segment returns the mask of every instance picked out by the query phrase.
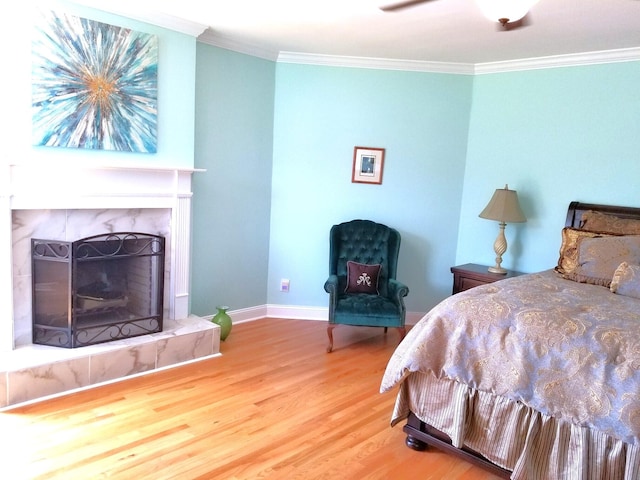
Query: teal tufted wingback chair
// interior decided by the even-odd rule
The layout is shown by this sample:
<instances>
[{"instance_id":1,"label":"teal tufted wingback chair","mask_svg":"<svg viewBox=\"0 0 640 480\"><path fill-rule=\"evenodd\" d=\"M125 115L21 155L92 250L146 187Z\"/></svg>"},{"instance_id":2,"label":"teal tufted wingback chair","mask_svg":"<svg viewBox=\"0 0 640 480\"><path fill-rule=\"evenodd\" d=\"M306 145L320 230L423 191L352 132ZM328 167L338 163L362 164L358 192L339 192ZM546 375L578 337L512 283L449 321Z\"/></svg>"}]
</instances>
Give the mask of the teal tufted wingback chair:
<instances>
[{"instance_id":1,"label":"teal tufted wingback chair","mask_svg":"<svg viewBox=\"0 0 640 480\"><path fill-rule=\"evenodd\" d=\"M333 348L333 329L339 324L358 326L385 327L385 333L388 327L397 328L402 339L406 335L404 297L408 295L409 290L407 286L396 280L397 264L401 239L398 231L385 225L368 220L354 220L332 226L330 233L330 245L329 276L323 287L329 295L329 324L327 330L329 341L327 352L331 352ZM347 279L347 261L370 265L381 264L378 280L378 293L346 293Z\"/></svg>"}]
</instances>

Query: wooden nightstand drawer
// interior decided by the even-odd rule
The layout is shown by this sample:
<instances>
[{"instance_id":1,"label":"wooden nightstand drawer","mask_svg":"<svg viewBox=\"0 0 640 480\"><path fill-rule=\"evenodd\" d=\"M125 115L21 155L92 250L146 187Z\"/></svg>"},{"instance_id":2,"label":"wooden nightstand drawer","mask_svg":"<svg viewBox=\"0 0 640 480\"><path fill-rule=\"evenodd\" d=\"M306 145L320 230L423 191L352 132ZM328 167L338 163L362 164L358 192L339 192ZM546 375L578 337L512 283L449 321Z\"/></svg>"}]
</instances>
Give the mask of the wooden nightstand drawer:
<instances>
[{"instance_id":1,"label":"wooden nightstand drawer","mask_svg":"<svg viewBox=\"0 0 640 480\"><path fill-rule=\"evenodd\" d=\"M492 273L488 271L488 266L473 264L466 264L450 268L454 276L452 293L455 294L478 286L483 285L507 278L518 276L524 274L521 272L513 271L509 271L504 275Z\"/></svg>"},{"instance_id":2,"label":"wooden nightstand drawer","mask_svg":"<svg viewBox=\"0 0 640 480\"><path fill-rule=\"evenodd\" d=\"M462 291L467 290L474 287L486 284L488 282L480 280L469 278L463 276L460 278L459 285L459 291Z\"/></svg>"}]
</instances>

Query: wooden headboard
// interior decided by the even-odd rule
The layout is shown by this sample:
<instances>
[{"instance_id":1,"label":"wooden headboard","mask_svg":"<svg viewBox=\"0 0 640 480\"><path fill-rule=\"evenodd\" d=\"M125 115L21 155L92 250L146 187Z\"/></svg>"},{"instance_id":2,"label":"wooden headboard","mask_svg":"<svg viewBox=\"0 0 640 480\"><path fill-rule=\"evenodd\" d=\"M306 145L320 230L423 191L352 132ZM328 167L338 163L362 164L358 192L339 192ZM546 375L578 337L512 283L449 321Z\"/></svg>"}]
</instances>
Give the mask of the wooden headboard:
<instances>
[{"instance_id":1,"label":"wooden headboard","mask_svg":"<svg viewBox=\"0 0 640 480\"><path fill-rule=\"evenodd\" d=\"M625 218L640 219L640 208L631 207L583 203L574 201L569 204L565 225L567 227L581 228L581 224L582 214L587 211L592 210L608 214L614 215L621 218Z\"/></svg>"}]
</instances>

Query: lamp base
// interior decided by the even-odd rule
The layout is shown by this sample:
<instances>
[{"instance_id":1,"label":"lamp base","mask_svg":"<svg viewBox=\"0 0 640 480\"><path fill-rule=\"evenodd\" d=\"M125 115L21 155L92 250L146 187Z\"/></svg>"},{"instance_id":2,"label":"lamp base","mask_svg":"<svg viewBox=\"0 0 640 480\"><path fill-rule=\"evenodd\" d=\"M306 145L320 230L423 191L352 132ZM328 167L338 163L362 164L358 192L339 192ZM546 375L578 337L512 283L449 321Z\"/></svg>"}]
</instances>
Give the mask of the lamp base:
<instances>
[{"instance_id":1,"label":"lamp base","mask_svg":"<svg viewBox=\"0 0 640 480\"><path fill-rule=\"evenodd\" d=\"M501 267L502 259L502 255L506 252L507 248L507 242L505 237L504 232L506 226L505 222L499 222L499 233L494 243L494 251L496 255L495 260L496 263L495 266L487 268L489 272L497 274L506 274L507 270Z\"/></svg>"},{"instance_id":2,"label":"lamp base","mask_svg":"<svg viewBox=\"0 0 640 480\"><path fill-rule=\"evenodd\" d=\"M506 274L507 272L507 270L503 268L498 266L493 266L495 267L489 267L488 270L489 272L497 274Z\"/></svg>"}]
</instances>

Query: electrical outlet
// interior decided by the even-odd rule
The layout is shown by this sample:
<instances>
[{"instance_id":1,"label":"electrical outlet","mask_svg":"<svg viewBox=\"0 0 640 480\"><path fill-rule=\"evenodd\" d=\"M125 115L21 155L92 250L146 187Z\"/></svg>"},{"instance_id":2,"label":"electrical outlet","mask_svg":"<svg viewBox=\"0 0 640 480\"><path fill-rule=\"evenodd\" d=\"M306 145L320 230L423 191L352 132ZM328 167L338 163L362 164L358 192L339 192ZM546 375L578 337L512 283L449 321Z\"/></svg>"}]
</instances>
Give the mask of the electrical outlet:
<instances>
[{"instance_id":1,"label":"electrical outlet","mask_svg":"<svg viewBox=\"0 0 640 480\"><path fill-rule=\"evenodd\" d=\"M282 279L280 285L280 291L283 292L289 292L290 284L290 283L289 279Z\"/></svg>"}]
</instances>

